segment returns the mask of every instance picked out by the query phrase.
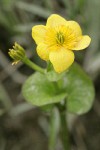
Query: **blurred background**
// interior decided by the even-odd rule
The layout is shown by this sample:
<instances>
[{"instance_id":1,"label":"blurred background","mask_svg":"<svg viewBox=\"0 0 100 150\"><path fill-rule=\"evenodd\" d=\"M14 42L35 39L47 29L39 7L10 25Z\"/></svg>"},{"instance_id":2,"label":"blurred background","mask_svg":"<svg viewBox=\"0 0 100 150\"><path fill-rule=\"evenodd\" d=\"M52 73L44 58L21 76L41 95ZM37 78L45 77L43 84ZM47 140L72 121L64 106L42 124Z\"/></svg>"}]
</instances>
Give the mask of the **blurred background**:
<instances>
[{"instance_id":1,"label":"blurred background","mask_svg":"<svg viewBox=\"0 0 100 150\"><path fill-rule=\"evenodd\" d=\"M94 83L96 94L95 100L92 109L86 114L79 116L69 115L69 124L71 136L72 150L100 150L100 0L0 0L0 150L48 150L48 117L48 113L43 113L39 108L35 108L26 102L23 97L21 91L21 87L23 83L30 74L34 71L21 63L15 66L10 65L12 61L8 55L8 50L13 46L15 41L22 45L26 50L28 57L36 63L45 68L45 62L40 59L37 55L35 49L36 45L31 36L31 29L33 25L40 24L45 24L47 18L50 14L55 13L60 15L69 20L74 20L78 22L81 26L83 30L83 34L88 34L92 39L91 45L85 51L75 52L76 57L76 61L80 64L89 75L92 79ZM57 150L62 150L62 148L59 141L57 143Z\"/></svg>"}]
</instances>

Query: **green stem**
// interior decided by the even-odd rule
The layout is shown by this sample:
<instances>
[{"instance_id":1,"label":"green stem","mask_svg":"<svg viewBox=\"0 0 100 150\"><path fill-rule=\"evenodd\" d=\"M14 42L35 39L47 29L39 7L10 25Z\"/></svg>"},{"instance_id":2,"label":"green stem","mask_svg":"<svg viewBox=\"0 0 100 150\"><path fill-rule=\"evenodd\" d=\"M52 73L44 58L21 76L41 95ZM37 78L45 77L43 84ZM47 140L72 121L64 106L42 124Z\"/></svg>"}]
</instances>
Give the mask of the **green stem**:
<instances>
[{"instance_id":1,"label":"green stem","mask_svg":"<svg viewBox=\"0 0 100 150\"><path fill-rule=\"evenodd\" d=\"M26 57L23 57L25 58L21 61L30 67L31 68L43 74L44 74L44 72L45 70L37 65Z\"/></svg>"},{"instance_id":2,"label":"green stem","mask_svg":"<svg viewBox=\"0 0 100 150\"><path fill-rule=\"evenodd\" d=\"M56 106L57 106L59 110L60 118L61 123L59 124L61 124L61 128L60 133L63 146L64 150L70 150L71 149L70 144L69 137L69 133L67 124L66 111L66 106L65 105L67 104L62 105L58 103Z\"/></svg>"},{"instance_id":3,"label":"green stem","mask_svg":"<svg viewBox=\"0 0 100 150\"><path fill-rule=\"evenodd\" d=\"M56 146L56 142L59 130L59 125L60 127L59 123L60 123L59 113L57 108L54 108L51 113L50 127L50 131L49 135L50 133L49 142L49 150L55 150Z\"/></svg>"}]
</instances>

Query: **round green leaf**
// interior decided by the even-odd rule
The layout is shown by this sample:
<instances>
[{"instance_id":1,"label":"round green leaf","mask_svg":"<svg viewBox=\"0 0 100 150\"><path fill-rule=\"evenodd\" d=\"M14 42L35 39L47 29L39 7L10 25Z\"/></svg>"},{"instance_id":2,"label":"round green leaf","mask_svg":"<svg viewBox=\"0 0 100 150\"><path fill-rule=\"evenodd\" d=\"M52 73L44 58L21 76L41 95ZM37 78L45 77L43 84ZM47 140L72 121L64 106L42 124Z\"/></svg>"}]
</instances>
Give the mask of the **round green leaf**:
<instances>
[{"instance_id":1,"label":"round green leaf","mask_svg":"<svg viewBox=\"0 0 100 150\"><path fill-rule=\"evenodd\" d=\"M70 112L78 114L82 114L85 113L90 110L91 107L93 103L95 92L94 93L94 88L93 84L91 80L81 68L77 63L74 63L67 73L63 81L63 85L64 89L66 89L68 95L67 100L67 110Z\"/></svg>"},{"instance_id":2,"label":"round green leaf","mask_svg":"<svg viewBox=\"0 0 100 150\"><path fill-rule=\"evenodd\" d=\"M27 101L28 101L34 105L39 106L41 106L49 104L58 102L62 100L66 97L66 93L61 93L58 91L57 90L55 87L55 86L53 82L49 82L45 75L44 75L40 73L36 72L36 73L30 76L26 81L23 86L22 91L23 95Z\"/></svg>"},{"instance_id":3,"label":"round green leaf","mask_svg":"<svg viewBox=\"0 0 100 150\"><path fill-rule=\"evenodd\" d=\"M55 71L53 67L53 66L49 60L47 64L47 70L46 68L45 74L48 80L51 81L57 81L64 77L64 76L66 72L59 73L55 72Z\"/></svg>"},{"instance_id":4,"label":"round green leaf","mask_svg":"<svg viewBox=\"0 0 100 150\"><path fill-rule=\"evenodd\" d=\"M65 72L61 73L60 74L55 72L54 70L51 70L45 73L48 80L51 81L58 81L59 80L65 76Z\"/></svg>"}]
</instances>

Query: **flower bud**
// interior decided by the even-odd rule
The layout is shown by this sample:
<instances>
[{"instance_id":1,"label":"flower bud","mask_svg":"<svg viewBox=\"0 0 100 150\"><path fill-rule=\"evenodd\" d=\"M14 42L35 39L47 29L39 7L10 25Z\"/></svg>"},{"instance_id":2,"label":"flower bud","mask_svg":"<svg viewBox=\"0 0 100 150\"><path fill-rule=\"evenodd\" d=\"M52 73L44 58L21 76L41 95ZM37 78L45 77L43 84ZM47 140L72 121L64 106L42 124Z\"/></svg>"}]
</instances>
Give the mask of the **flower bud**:
<instances>
[{"instance_id":1,"label":"flower bud","mask_svg":"<svg viewBox=\"0 0 100 150\"><path fill-rule=\"evenodd\" d=\"M13 49L9 49L9 52L8 53L10 57L14 60L12 64L12 65L16 64L15 65L20 61L22 61L25 57L25 49L24 51L23 47L21 47L18 43L15 43L14 47L13 45Z\"/></svg>"}]
</instances>

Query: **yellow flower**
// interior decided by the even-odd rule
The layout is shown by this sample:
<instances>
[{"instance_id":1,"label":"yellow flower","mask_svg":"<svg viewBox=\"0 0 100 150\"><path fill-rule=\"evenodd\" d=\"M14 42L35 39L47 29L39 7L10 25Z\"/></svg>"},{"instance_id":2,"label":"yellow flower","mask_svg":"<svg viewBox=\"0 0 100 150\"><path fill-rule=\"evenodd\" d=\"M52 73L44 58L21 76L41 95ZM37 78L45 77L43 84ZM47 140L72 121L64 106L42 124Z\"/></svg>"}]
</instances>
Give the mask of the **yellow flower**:
<instances>
[{"instance_id":1,"label":"yellow flower","mask_svg":"<svg viewBox=\"0 0 100 150\"><path fill-rule=\"evenodd\" d=\"M68 21L56 14L52 14L48 19L46 25L47 26L41 25L37 25L32 28L32 36L35 41L37 45L37 52L40 57L44 60L46 61L50 60L50 61L53 65L54 68L56 72L60 73L67 69L73 63L74 59L74 54L72 50L81 50L89 46L91 39L88 35L82 35L82 31L78 23L74 21Z\"/></svg>"}]
</instances>

